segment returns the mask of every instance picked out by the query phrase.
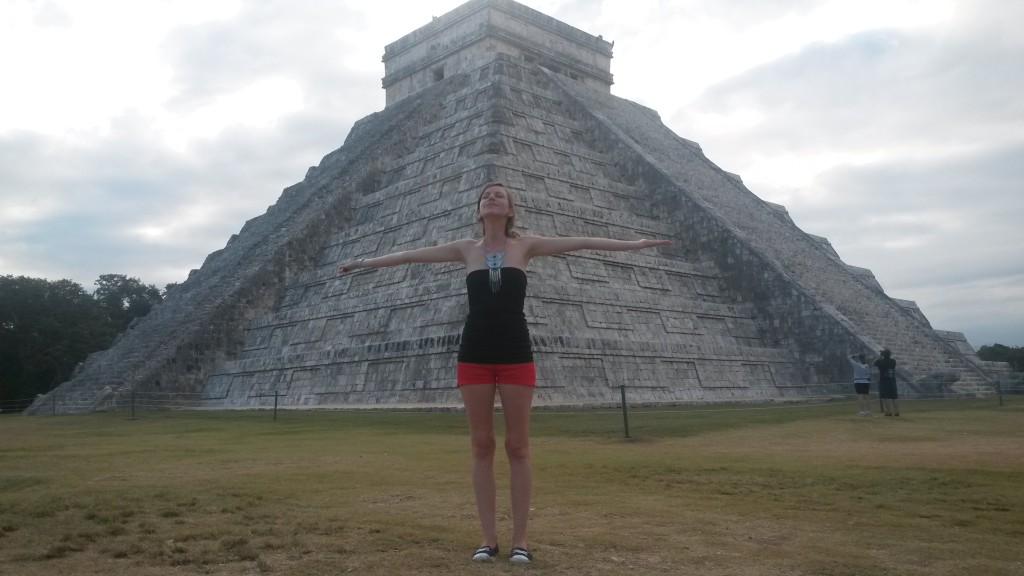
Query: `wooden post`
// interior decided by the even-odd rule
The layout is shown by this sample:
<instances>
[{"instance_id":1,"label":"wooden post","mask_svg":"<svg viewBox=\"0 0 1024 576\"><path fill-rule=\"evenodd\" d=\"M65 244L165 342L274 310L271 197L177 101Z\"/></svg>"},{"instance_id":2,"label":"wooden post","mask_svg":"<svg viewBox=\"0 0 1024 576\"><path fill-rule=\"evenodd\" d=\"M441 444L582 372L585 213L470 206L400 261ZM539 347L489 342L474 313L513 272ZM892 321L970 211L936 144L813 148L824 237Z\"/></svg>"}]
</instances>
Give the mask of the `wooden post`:
<instances>
[{"instance_id":1,"label":"wooden post","mask_svg":"<svg viewBox=\"0 0 1024 576\"><path fill-rule=\"evenodd\" d=\"M624 438L630 438L627 406L625 389L625 385L621 385L620 387L622 410L623 414L624 428Z\"/></svg>"}]
</instances>

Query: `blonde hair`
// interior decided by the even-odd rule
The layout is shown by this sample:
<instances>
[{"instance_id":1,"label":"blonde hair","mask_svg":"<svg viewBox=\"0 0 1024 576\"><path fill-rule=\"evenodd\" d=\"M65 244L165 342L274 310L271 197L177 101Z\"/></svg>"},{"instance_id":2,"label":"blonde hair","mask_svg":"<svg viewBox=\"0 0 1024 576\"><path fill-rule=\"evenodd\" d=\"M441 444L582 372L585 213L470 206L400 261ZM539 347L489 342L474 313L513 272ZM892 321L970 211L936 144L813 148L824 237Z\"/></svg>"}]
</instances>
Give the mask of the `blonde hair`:
<instances>
[{"instance_id":1,"label":"blonde hair","mask_svg":"<svg viewBox=\"0 0 1024 576\"><path fill-rule=\"evenodd\" d=\"M506 196L512 213L506 220L504 233L506 237L512 238L516 238L521 235L514 229L515 225L516 206L511 191L507 185L502 182L496 181L485 183L478 197L476 204L477 219L481 224L482 232L485 233L483 221L479 215L479 206L485 192L492 187L501 186L506 192Z\"/></svg>"}]
</instances>

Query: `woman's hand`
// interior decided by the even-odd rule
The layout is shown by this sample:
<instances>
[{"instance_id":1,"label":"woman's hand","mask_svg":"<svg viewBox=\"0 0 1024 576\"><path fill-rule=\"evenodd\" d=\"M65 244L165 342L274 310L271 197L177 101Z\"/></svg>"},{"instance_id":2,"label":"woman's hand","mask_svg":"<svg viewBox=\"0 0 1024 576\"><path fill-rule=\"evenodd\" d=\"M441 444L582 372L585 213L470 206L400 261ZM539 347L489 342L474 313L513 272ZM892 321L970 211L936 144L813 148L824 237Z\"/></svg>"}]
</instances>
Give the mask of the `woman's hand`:
<instances>
[{"instance_id":1,"label":"woman's hand","mask_svg":"<svg viewBox=\"0 0 1024 576\"><path fill-rule=\"evenodd\" d=\"M360 258L340 265L338 269L338 273L341 274L348 273L360 268L363 268L364 259Z\"/></svg>"},{"instance_id":2,"label":"woman's hand","mask_svg":"<svg viewBox=\"0 0 1024 576\"><path fill-rule=\"evenodd\" d=\"M642 239L637 241L641 248L646 248L666 245L671 244L671 240L660 240Z\"/></svg>"}]
</instances>

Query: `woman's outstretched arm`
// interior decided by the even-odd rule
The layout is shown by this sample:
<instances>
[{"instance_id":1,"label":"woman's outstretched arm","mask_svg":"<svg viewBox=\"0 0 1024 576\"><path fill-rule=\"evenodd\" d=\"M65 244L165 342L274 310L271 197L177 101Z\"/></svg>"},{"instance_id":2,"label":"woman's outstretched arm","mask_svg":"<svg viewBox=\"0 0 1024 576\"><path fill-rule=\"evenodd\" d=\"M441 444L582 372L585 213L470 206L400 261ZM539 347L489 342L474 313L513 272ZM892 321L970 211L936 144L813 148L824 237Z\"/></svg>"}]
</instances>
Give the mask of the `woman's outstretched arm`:
<instances>
[{"instance_id":1,"label":"woman's outstretched arm","mask_svg":"<svg viewBox=\"0 0 1024 576\"><path fill-rule=\"evenodd\" d=\"M528 257L544 256L582 250L628 251L670 244L670 240L655 240L645 239L629 241L603 238L585 237L575 237L553 238L533 236L523 238L529 242L527 251Z\"/></svg>"},{"instance_id":2,"label":"woman's outstretched arm","mask_svg":"<svg viewBox=\"0 0 1024 576\"><path fill-rule=\"evenodd\" d=\"M397 252L377 257L353 260L340 265L338 271L340 273L345 273L364 268L381 268L411 263L465 262L464 256L467 243L471 243L471 240L458 240L447 244Z\"/></svg>"}]
</instances>

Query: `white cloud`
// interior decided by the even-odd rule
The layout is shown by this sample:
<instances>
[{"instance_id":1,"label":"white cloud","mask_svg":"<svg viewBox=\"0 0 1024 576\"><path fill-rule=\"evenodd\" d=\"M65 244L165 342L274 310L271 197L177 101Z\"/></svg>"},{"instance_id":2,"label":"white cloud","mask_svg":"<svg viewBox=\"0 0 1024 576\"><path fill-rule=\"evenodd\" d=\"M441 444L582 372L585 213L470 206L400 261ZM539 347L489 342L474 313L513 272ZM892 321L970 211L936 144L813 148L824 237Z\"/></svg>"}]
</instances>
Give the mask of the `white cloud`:
<instances>
[{"instance_id":1,"label":"white cloud","mask_svg":"<svg viewBox=\"0 0 1024 576\"><path fill-rule=\"evenodd\" d=\"M0 29L0 68L7 77L17 78L17 90L0 91L0 125L8 130L18 128L49 134L63 134L73 130L104 129L109 118L131 108L147 111L155 111L168 85L170 69L159 60L160 41L174 27L229 16L239 3L222 0L144 2L98 0L87 2L6 3Z\"/></svg>"},{"instance_id":2,"label":"white cloud","mask_svg":"<svg viewBox=\"0 0 1024 576\"><path fill-rule=\"evenodd\" d=\"M212 102L187 113L176 115L166 121L168 142L174 148L183 149L191 139L214 137L229 126L242 126L252 128L269 128L282 117L300 110L304 101L303 87L296 81L278 77L268 77L257 81L234 92L218 96Z\"/></svg>"}]
</instances>

